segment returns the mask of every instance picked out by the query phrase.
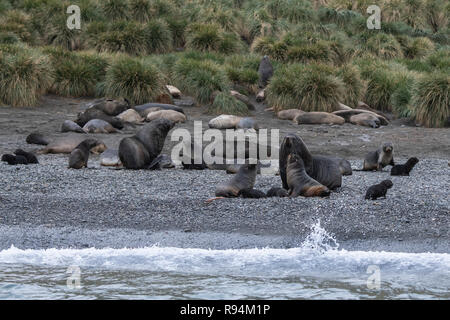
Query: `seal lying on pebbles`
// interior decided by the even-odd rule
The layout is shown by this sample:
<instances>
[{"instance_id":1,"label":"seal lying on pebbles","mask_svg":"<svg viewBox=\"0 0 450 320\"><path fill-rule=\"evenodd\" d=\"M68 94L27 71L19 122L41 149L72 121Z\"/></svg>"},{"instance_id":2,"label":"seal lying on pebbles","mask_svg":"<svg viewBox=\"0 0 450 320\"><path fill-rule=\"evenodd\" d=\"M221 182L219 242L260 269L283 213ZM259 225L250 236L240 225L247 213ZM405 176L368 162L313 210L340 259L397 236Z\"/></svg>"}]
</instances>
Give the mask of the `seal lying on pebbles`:
<instances>
[{"instance_id":1,"label":"seal lying on pebbles","mask_svg":"<svg viewBox=\"0 0 450 320\"><path fill-rule=\"evenodd\" d=\"M163 148L166 137L169 131L174 127L175 123L172 121L165 119L157 119L146 125L133 136L122 139L119 146L119 157L125 168L130 169L147 169L154 159L159 155Z\"/></svg>"},{"instance_id":2,"label":"seal lying on pebbles","mask_svg":"<svg viewBox=\"0 0 450 320\"><path fill-rule=\"evenodd\" d=\"M306 173L304 164L302 160L299 155L295 154L289 154L287 159L286 178L288 187L288 191L289 197L305 196L306 197L324 197L330 195L330 190L325 186L321 184L317 181L313 179Z\"/></svg>"},{"instance_id":3,"label":"seal lying on pebbles","mask_svg":"<svg viewBox=\"0 0 450 320\"><path fill-rule=\"evenodd\" d=\"M292 153L298 155L303 161L306 173L313 179L332 190L341 186L342 182L342 175L339 163L335 157L329 157L316 155L312 156L307 147L300 137L294 134L287 134L283 140L280 148L279 159L279 165L280 175L284 189L288 189L286 169L288 155Z\"/></svg>"},{"instance_id":4,"label":"seal lying on pebbles","mask_svg":"<svg viewBox=\"0 0 450 320\"><path fill-rule=\"evenodd\" d=\"M366 199L376 200L377 198L382 197L386 198L386 194L388 189L390 189L393 185L392 181L390 180L385 180L380 183L369 187L366 193L365 198Z\"/></svg>"},{"instance_id":5,"label":"seal lying on pebbles","mask_svg":"<svg viewBox=\"0 0 450 320\"><path fill-rule=\"evenodd\" d=\"M14 154L18 156L22 156L26 158L28 164L39 164L39 162L37 158L33 153L24 151L25 150L20 149L16 149L14 152Z\"/></svg>"},{"instance_id":6,"label":"seal lying on pebbles","mask_svg":"<svg viewBox=\"0 0 450 320\"><path fill-rule=\"evenodd\" d=\"M356 125L365 126L375 128L379 128L380 126L380 121L378 117L373 114L365 112L350 117L349 122Z\"/></svg>"},{"instance_id":7,"label":"seal lying on pebbles","mask_svg":"<svg viewBox=\"0 0 450 320\"><path fill-rule=\"evenodd\" d=\"M238 196L244 198L250 198L255 199L266 198L267 196L264 192L254 189L243 189L239 191Z\"/></svg>"},{"instance_id":8,"label":"seal lying on pebbles","mask_svg":"<svg viewBox=\"0 0 450 320\"><path fill-rule=\"evenodd\" d=\"M98 146L102 143L101 142L95 139L86 139L78 145L77 146L70 154L69 159L69 168L78 169L85 167L87 168L90 151L93 148Z\"/></svg>"},{"instance_id":9,"label":"seal lying on pebbles","mask_svg":"<svg viewBox=\"0 0 450 320\"><path fill-rule=\"evenodd\" d=\"M117 133L118 131L117 129L113 127L110 123L100 119L92 119L84 125L83 129L85 132L92 133Z\"/></svg>"},{"instance_id":10,"label":"seal lying on pebbles","mask_svg":"<svg viewBox=\"0 0 450 320\"><path fill-rule=\"evenodd\" d=\"M1 161L6 162L10 165L15 165L22 164L27 165L28 163L27 159L23 156L19 155L6 154L2 155Z\"/></svg>"},{"instance_id":11,"label":"seal lying on pebbles","mask_svg":"<svg viewBox=\"0 0 450 320\"><path fill-rule=\"evenodd\" d=\"M273 67L268 56L266 54L261 61L259 65L258 71L259 79L259 87L261 88L265 88L272 77L273 75Z\"/></svg>"},{"instance_id":12,"label":"seal lying on pebbles","mask_svg":"<svg viewBox=\"0 0 450 320\"><path fill-rule=\"evenodd\" d=\"M267 191L267 197L288 197L289 195L287 190L283 188L275 187L273 187Z\"/></svg>"},{"instance_id":13,"label":"seal lying on pebbles","mask_svg":"<svg viewBox=\"0 0 450 320\"><path fill-rule=\"evenodd\" d=\"M241 190L246 189L253 189L256 180L257 168L257 164L243 164L237 174L232 177L231 180L224 184L219 185L216 189L215 193L216 197L238 197Z\"/></svg>"},{"instance_id":14,"label":"seal lying on pebbles","mask_svg":"<svg viewBox=\"0 0 450 320\"><path fill-rule=\"evenodd\" d=\"M86 136L75 135L71 135L73 136L62 137L55 140L50 143L43 149L37 151L38 154L46 154L50 153L52 154L67 153L71 153L80 143L86 139ZM93 148L90 151L95 154L99 154L106 150L107 148L105 144L102 141L98 140L98 144Z\"/></svg>"},{"instance_id":15,"label":"seal lying on pebbles","mask_svg":"<svg viewBox=\"0 0 450 320\"><path fill-rule=\"evenodd\" d=\"M371 114L376 117L377 117L381 125L388 125L389 123L388 119L387 118L383 116L367 110L361 109L353 109L351 110L345 110L335 111L331 113L338 116L339 116L345 119L346 122L350 122L350 118L355 115L358 115L362 113L366 113Z\"/></svg>"},{"instance_id":16,"label":"seal lying on pebbles","mask_svg":"<svg viewBox=\"0 0 450 320\"><path fill-rule=\"evenodd\" d=\"M132 109L128 109L117 116L119 119L126 123L139 124L141 124L143 121L144 123L144 118L140 116L140 115L136 110Z\"/></svg>"},{"instance_id":17,"label":"seal lying on pebbles","mask_svg":"<svg viewBox=\"0 0 450 320\"><path fill-rule=\"evenodd\" d=\"M95 108L89 108L83 112L79 113L77 118L75 122L80 126L84 126L91 120L95 119L99 119L105 121L109 123L113 126L118 129L123 129L124 126L122 121L116 117L110 116L108 115L102 111Z\"/></svg>"},{"instance_id":18,"label":"seal lying on pebbles","mask_svg":"<svg viewBox=\"0 0 450 320\"><path fill-rule=\"evenodd\" d=\"M122 165L122 164L119 157L118 150L112 149L108 149L102 153L100 157L100 164L101 166L114 167L118 167Z\"/></svg>"},{"instance_id":19,"label":"seal lying on pebbles","mask_svg":"<svg viewBox=\"0 0 450 320\"><path fill-rule=\"evenodd\" d=\"M217 117L210 120L208 124L210 128L217 129L232 129L236 128L236 125L241 121L242 117L240 117L232 115L221 115Z\"/></svg>"},{"instance_id":20,"label":"seal lying on pebbles","mask_svg":"<svg viewBox=\"0 0 450 320\"><path fill-rule=\"evenodd\" d=\"M282 120L294 120L298 115L302 114L306 113L305 112L299 109L288 109L286 110L282 110L277 113L277 117Z\"/></svg>"},{"instance_id":21,"label":"seal lying on pebbles","mask_svg":"<svg viewBox=\"0 0 450 320\"><path fill-rule=\"evenodd\" d=\"M345 123L345 119L341 117L331 113L323 112L306 112L296 116L293 121L298 124L336 124L341 125Z\"/></svg>"},{"instance_id":22,"label":"seal lying on pebbles","mask_svg":"<svg viewBox=\"0 0 450 320\"><path fill-rule=\"evenodd\" d=\"M394 165L391 170L391 175L394 176L409 176L410 171L414 168L415 165L419 162L418 158L414 157L413 157L409 159L408 159L406 163L402 165Z\"/></svg>"},{"instance_id":23,"label":"seal lying on pebbles","mask_svg":"<svg viewBox=\"0 0 450 320\"><path fill-rule=\"evenodd\" d=\"M65 120L62 125L61 128L61 132L71 132L82 133L86 133L78 124L74 122L69 120Z\"/></svg>"},{"instance_id":24,"label":"seal lying on pebbles","mask_svg":"<svg viewBox=\"0 0 450 320\"><path fill-rule=\"evenodd\" d=\"M186 120L186 116L182 113L172 110L161 110L153 112L152 112L147 115L146 120L147 121L152 121L156 119L161 119L161 118L173 121L175 123L184 123Z\"/></svg>"},{"instance_id":25,"label":"seal lying on pebbles","mask_svg":"<svg viewBox=\"0 0 450 320\"><path fill-rule=\"evenodd\" d=\"M392 143L386 142L377 150L368 153L365 158L363 164L363 171L371 171L375 170L380 171L388 165L395 166L393 155L393 150L394 148Z\"/></svg>"},{"instance_id":26,"label":"seal lying on pebbles","mask_svg":"<svg viewBox=\"0 0 450 320\"><path fill-rule=\"evenodd\" d=\"M47 145L51 142L42 134L37 132L35 132L30 134L26 137L26 141L28 144Z\"/></svg>"}]
</instances>

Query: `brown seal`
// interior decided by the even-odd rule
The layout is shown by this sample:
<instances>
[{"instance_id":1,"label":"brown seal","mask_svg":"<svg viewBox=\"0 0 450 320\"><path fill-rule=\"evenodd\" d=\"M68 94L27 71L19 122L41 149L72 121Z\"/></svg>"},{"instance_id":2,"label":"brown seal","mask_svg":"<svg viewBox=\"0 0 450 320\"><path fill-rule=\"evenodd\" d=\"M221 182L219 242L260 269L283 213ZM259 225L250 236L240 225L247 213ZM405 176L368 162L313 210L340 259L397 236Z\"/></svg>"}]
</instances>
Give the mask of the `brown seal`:
<instances>
[{"instance_id":1,"label":"brown seal","mask_svg":"<svg viewBox=\"0 0 450 320\"><path fill-rule=\"evenodd\" d=\"M257 170L257 164L243 164L240 168L236 175L233 176L227 183L219 185L216 189L215 193L216 197L238 197L241 190L246 189L253 189L256 180Z\"/></svg>"},{"instance_id":2,"label":"brown seal","mask_svg":"<svg viewBox=\"0 0 450 320\"><path fill-rule=\"evenodd\" d=\"M365 158L363 164L363 171L372 171L376 170L378 171L382 171L382 169L388 165L395 166L393 155L393 150L394 148L392 143L386 142L377 150L368 153Z\"/></svg>"}]
</instances>

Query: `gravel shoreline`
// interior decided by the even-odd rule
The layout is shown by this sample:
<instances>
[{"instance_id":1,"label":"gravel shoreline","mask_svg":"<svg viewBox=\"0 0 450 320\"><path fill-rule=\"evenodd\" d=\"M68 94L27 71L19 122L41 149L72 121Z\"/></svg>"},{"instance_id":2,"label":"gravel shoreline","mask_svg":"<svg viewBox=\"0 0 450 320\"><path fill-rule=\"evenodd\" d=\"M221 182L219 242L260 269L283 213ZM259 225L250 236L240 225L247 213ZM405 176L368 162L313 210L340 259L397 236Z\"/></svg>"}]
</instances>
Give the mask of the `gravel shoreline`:
<instances>
[{"instance_id":1,"label":"gravel shoreline","mask_svg":"<svg viewBox=\"0 0 450 320\"><path fill-rule=\"evenodd\" d=\"M46 155L40 157L41 164L15 167L1 163L0 194L0 241L4 249L14 243L9 240L14 238L11 227L17 227L16 244L36 248L46 248L58 243L62 246L82 247L86 246L150 245L158 242L169 245L197 246L219 248L228 245L225 234L231 235L229 246L236 247L268 246L287 247L298 246L311 231L311 226L320 220L321 226L347 248L371 248L379 250L388 250L402 247L408 251L450 252L450 217L448 191L450 172L447 160L422 159L412 172L410 177L391 177L388 172L357 172L343 178L343 187L326 199L315 198L225 199L208 204L203 202L213 196L216 184L231 177L222 171L209 170L201 171L187 171L180 169L167 169L160 171L139 171L117 170L100 167L98 157L91 157L89 170L67 170L67 156ZM388 198L372 201L362 199L367 187L386 178L392 178L394 187L388 191ZM281 185L280 177L273 175L258 175L255 188L266 191L271 187ZM64 232L33 232L38 227L59 230L70 228L85 235L72 237ZM127 230L135 230L142 233L139 240L132 241ZM163 232L176 232L171 241L164 240ZM361 161L351 161L353 168L358 168ZM102 230L109 230L109 237L102 234ZM193 240L192 234L198 234L200 239ZM145 239L145 234L154 236ZM179 236L186 233L191 237ZM404 243L398 247L395 242ZM397 159L401 162L407 159Z\"/></svg>"}]
</instances>

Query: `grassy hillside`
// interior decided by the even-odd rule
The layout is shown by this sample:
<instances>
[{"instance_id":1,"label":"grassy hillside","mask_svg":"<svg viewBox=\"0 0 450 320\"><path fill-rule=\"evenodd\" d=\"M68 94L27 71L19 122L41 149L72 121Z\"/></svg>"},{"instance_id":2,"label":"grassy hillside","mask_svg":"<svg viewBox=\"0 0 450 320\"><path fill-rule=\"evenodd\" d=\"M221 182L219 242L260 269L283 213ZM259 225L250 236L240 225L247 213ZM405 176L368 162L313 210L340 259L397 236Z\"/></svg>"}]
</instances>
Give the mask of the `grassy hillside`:
<instances>
[{"instance_id":1,"label":"grassy hillside","mask_svg":"<svg viewBox=\"0 0 450 320\"><path fill-rule=\"evenodd\" d=\"M255 94L258 86L258 64L264 54L271 58L276 72L266 91L268 104L278 109L299 108L309 111L330 111L339 101L355 108L358 101L364 101L374 108L393 113L400 117L412 117L427 126L443 127L449 117L450 65L450 3L444 0L392 0L376 1L381 8L382 20L381 30L369 30L365 24L369 15L366 10L374 1L324 0L140 0L0 0L0 103L15 106L34 106L40 95L50 92L63 96L124 96L136 103L148 102L164 91L164 84L173 84L196 98L197 102L220 112L220 105L232 104L230 110L241 110L227 92L231 87L245 94ZM81 30L69 30L66 25L67 7L76 3L81 9ZM222 91L221 101L214 104L214 91Z\"/></svg>"}]
</instances>

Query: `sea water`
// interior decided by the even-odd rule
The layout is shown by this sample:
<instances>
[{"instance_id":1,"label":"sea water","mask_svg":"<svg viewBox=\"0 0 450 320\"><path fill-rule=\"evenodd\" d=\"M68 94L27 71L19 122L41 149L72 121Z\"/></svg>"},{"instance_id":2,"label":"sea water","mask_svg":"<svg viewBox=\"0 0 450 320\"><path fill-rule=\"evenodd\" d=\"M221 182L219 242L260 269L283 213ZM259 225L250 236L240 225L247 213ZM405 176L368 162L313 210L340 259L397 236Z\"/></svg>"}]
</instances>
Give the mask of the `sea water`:
<instances>
[{"instance_id":1,"label":"sea water","mask_svg":"<svg viewBox=\"0 0 450 320\"><path fill-rule=\"evenodd\" d=\"M0 251L0 299L298 299L450 299L450 255L445 253L416 253L361 251L350 251L339 249L339 245L318 223L313 227L312 232L299 247L286 249L263 248L245 249L213 250L193 248L152 247L113 249L108 248L24 250L14 247Z\"/></svg>"}]
</instances>

